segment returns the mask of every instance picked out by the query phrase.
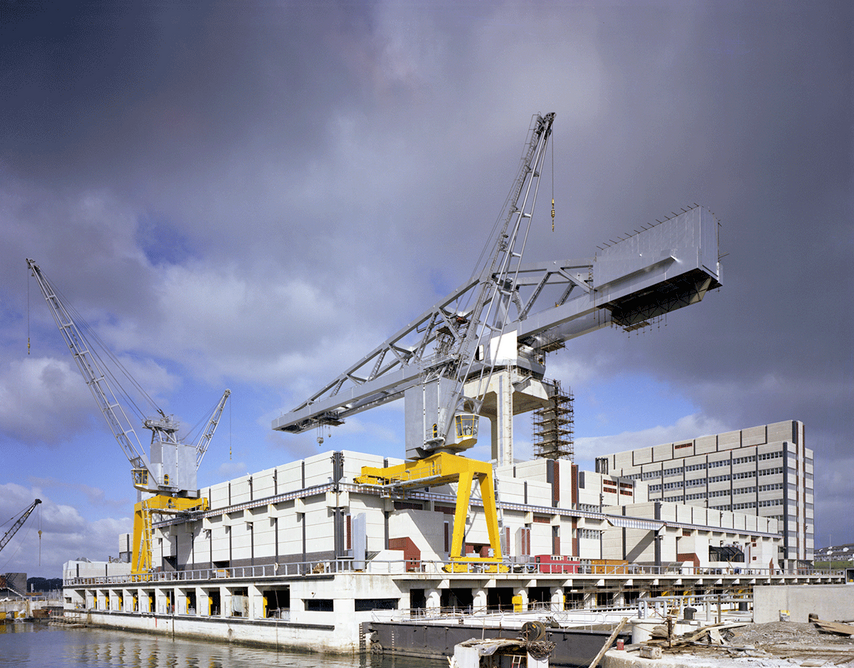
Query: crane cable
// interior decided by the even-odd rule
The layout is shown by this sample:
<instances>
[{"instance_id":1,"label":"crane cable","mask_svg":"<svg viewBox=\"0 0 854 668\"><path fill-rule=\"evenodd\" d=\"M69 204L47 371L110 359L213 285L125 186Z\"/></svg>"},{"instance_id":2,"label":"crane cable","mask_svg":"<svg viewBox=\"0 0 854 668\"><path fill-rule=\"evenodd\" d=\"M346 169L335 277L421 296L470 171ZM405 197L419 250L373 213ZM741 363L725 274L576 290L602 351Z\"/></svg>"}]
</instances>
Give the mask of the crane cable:
<instances>
[{"instance_id":1,"label":"crane cable","mask_svg":"<svg viewBox=\"0 0 854 668\"><path fill-rule=\"evenodd\" d=\"M131 395L119 381L113 369L120 371L136 390L159 415L165 415L150 396L117 357L76 309L53 283L42 274L43 278L50 287L54 294L73 318L79 329L81 336L87 336L100 348L111 363L107 365L98 350L86 340L88 351L100 366L103 373L111 379L115 387L128 404L136 413L140 419L145 419L146 415Z\"/></svg>"},{"instance_id":2,"label":"crane cable","mask_svg":"<svg viewBox=\"0 0 854 668\"><path fill-rule=\"evenodd\" d=\"M552 232L556 231L555 230L555 190L554 181L555 177L554 160L554 155L555 151L554 146L554 133L552 129L551 153L552 163L551 175L552 179L552 207L551 211L552 227Z\"/></svg>"}]
</instances>

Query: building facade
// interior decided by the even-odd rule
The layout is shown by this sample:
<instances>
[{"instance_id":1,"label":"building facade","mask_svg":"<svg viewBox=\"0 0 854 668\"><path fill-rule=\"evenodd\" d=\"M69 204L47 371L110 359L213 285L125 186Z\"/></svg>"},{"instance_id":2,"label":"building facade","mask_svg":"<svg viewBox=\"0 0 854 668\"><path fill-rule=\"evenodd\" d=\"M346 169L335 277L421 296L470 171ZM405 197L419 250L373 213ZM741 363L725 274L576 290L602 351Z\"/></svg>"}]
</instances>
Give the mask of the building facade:
<instances>
[{"instance_id":1,"label":"building facade","mask_svg":"<svg viewBox=\"0 0 854 668\"><path fill-rule=\"evenodd\" d=\"M581 471L571 461L538 459L497 468L502 564L450 560L456 500L455 484L408 490L398 495L379 486L356 483L364 468L398 463L375 455L342 451L328 452L202 489L209 509L161 517L153 522L152 572L132 575L129 562L68 562L63 571L66 608L92 624L333 651L358 651L365 643L365 625L386 617L431 617L450 609L476 614L544 606L555 612L578 608L633 605L640 600L669 593L711 594L742 590L758 583L831 580L832 575L781 570L776 562L781 542L778 521L769 517L651 500L647 482L618 475ZM473 558L492 556L483 505L475 489L466 519L464 551ZM126 535L118 544L121 554L129 548Z\"/></svg>"},{"instance_id":2,"label":"building facade","mask_svg":"<svg viewBox=\"0 0 854 668\"><path fill-rule=\"evenodd\" d=\"M789 420L776 423L607 455L596 459L597 471L645 482L649 485L649 499L670 503L687 504L715 510L749 514L778 520L782 541L778 558L781 562L811 562L814 557L814 452L805 446L805 427L801 421Z\"/></svg>"}]
</instances>

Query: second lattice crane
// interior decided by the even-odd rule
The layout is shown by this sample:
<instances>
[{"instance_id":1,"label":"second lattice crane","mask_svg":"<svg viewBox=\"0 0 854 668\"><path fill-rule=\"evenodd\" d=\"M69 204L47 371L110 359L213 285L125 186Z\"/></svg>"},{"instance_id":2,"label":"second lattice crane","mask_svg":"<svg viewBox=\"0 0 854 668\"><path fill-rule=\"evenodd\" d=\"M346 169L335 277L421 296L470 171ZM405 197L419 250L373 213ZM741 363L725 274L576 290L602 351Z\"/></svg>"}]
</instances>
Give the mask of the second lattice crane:
<instances>
[{"instance_id":1,"label":"second lattice crane","mask_svg":"<svg viewBox=\"0 0 854 668\"><path fill-rule=\"evenodd\" d=\"M106 421L131 465L133 485L140 492L152 495L136 504L133 533L132 573L145 573L151 568L151 539L152 513L167 513L203 509L206 501L198 496L197 472L218 424L231 391L226 389L212 411L205 427L195 442L186 442L178 436L180 426L177 420L160 409L123 366L93 332L88 337L82 328L83 318L72 316L73 308L61 296L33 259L27 259L27 263L47 302L59 330ZM120 372L157 413L155 417L144 416L118 379ZM151 430L150 456L147 456L127 411L136 412L144 428Z\"/></svg>"}]
</instances>

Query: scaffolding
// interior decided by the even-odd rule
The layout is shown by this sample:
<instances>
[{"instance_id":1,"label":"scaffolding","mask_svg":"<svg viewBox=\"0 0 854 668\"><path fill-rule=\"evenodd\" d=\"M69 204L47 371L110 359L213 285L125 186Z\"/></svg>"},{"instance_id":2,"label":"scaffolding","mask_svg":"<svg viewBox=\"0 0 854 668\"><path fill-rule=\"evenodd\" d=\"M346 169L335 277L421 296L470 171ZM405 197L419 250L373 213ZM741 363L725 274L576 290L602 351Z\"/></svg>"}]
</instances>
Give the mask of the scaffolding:
<instances>
[{"instance_id":1,"label":"scaffolding","mask_svg":"<svg viewBox=\"0 0 854 668\"><path fill-rule=\"evenodd\" d=\"M548 459L567 459L572 460L574 456L574 410L573 403L574 399L571 389L564 393L559 381L553 381L554 387L554 393L550 398L549 405L535 411L533 418L533 430L534 454L538 457Z\"/></svg>"}]
</instances>

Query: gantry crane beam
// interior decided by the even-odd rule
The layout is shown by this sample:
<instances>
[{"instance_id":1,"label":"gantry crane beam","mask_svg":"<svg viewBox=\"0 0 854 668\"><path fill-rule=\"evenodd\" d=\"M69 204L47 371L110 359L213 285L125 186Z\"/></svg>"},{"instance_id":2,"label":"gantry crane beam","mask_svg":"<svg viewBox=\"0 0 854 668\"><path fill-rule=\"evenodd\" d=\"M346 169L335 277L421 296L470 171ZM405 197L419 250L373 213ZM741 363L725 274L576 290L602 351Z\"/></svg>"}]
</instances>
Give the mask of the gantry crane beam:
<instances>
[{"instance_id":1,"label":"gantry crane beam","mask_svg":"<svg viewBox=\"0 0 854 668\"><path fill-rule=\"evenodd\" d=\"M645 325L650 319L700 301L706 292L722 285L718 258L718 221L703 207L694 207L611 245L590 259L521 264L515 286L523 307L506 328L516 330L519 366L538 369L532 362L539 355L564 342L612 324L628 330ZM273 429L297 434L320 424L338 425L351 415L400 398L407 389L422 383L424 376L448 361L439 343L439 336L461 337L468 324L468 314L452 308L477 288L479 280L465 283L407 325L297 407L273 421Z\"/></svg>"}]
</instances>

